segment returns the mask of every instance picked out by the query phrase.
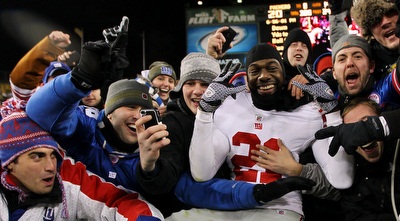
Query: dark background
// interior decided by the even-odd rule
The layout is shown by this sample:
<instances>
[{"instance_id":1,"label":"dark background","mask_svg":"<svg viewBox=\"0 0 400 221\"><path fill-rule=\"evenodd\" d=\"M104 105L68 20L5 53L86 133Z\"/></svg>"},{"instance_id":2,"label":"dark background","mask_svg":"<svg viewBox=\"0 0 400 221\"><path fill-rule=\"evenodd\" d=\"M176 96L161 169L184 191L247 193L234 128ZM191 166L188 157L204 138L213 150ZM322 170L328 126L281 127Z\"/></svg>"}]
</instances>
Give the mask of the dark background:
<instances>
[{"instance_id":1,"label":"dark background","mask_svg":"<svg viewBox=\"0 0 400 221\"><path fill-rule=\"evenodd\" d=\"M130 20L129 31L129 42L127 52L130 64L125 74L129 76L134 76L142 70L147 68L153 61L162 60L171 63L178 74L180 62L186 54L186 42L185 9L199 7L196 0L133 0L129 1L117 0L112 1L108 0L74 0L66 1L34 0L30 1L22 0L0 0L0 40L1 44L0 63L0 79L8 81L8 75L20 58L33 46L53 30L59 30L71 35L72 45L67 49L80 51L81 39L74 31L75 27L83 31L83 41L95 41L103 38L102 30L119 24L123 15L128 16ZM204 0L203 7L226 6L239 6L235 0ZM244 0L242 5L255 4L261 5L264 1Z\"/></svg>"}]
</instances>

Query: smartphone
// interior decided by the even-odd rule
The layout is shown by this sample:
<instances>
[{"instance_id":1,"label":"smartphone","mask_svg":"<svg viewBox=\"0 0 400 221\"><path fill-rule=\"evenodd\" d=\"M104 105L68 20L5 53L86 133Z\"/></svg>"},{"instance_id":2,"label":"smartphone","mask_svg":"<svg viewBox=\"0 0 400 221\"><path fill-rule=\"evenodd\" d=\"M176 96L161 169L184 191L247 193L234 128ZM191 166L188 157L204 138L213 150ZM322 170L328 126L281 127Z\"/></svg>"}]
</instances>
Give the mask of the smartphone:
<instances>
[{"instance_id":1,"label":"smartphone","mask_svg":"<svg viewBox=\"0 0 400 221\"><path fill-rule=\"evenodd\" d=\"M229 47L230 44L233 40L237 33L235 32L230 26L229 29L222 32L221 32L225 38L226 40L226 41L223 45L222 49L222 53L223 53L230 48Z\"/></svg>"},{"instance_id":2,"label":"smartphone","mask_svg":"<svg viewBox=\"0 0 400 221\"><path fill-rule=\"evenodd\" d=\"M80 55L77 51L73 51L72 54L68 55L70 56L68 60L66 60L66 64L70 67L72 68L73 67L77 65L79 61L80 57Z\"/></svg>"},{"instance_id":3,"label":"smartphone","mask_svg":"<svg viewBox=\"0 0 400 221\"><path fill-rule=\"evenodd\" d=\"M142 117L147 115L151 115L152 117L152 119L144 124L144 125L146 129L154 125L157 125L162 123L161 120L161 118L158 110L156 109L142 109L140 112L140 113Z\"/></svg>"}]
</instances>

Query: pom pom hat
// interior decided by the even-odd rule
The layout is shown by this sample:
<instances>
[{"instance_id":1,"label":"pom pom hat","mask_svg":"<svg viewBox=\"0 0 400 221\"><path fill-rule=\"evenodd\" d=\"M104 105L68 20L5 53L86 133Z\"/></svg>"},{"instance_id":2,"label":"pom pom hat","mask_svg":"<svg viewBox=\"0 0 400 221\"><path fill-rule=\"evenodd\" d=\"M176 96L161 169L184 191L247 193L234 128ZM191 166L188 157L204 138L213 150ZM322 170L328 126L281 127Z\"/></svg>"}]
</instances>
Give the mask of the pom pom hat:
<instances>
[{"instance_id":1,"label":"pom pom hat","mask_svg":"<svg viewBox=\"0 0 400 221\"><path fill-rule=\"evenodd\" d=\"M0 156L1 166L4 171L7 165L13 161L19 156L26 152L36 148L50 148L55 150L57 158L57 163L58 169L62 162L63 158L58 148L58 144L50 134L33 121L23 112L16 112L3 119L0 123Z\"/></svg>"}]
</instances>

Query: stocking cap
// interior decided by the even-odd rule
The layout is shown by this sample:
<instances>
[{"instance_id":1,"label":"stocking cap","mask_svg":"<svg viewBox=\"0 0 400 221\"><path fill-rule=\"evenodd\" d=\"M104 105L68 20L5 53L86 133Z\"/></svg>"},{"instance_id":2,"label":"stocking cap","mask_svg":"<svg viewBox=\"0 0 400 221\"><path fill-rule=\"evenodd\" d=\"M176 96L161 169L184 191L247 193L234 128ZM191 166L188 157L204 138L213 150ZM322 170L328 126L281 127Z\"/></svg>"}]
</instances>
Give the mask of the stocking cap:
<instances>
[{"instance_id":1,"label":"stocking cap","mask_svg":"<svg viewBox=\"0 0 400 221\"><path fill-rule=\"evenodd\" d=\"M358 47L362 49L371 60L372 56L372 53L371 48L367 41L362 37L355 35L349 34L341 37L335 44L332 49L332 63L335 64L335 61L337 53L341 50L347 48L354 47Z\"/></svg>"},{"instance_id":2,"label":"stocking cap","mask_svg":"<svg viewBox=\"0 0 400 221\"><path fill-rule=\"evenodd\" d=\"M332 53L330 52L326 52L317 57L318 58L314 61L313 65L313 69L318 75L319 77L326 69L331 68L333 67L332 60Z\"/></svg>"},{"instance_id":3,"label":"stocking cap","mask_svg":"<svg viewBox=\"0 0 400 221\"><path fill-rule=\"evenodd\" d=\"M148 75L148 79L151 81L159 75L165 75L169 76L174 79L175 82L176 80L176 75L174 70L172 66L169 64L165 62L159 61L158 61L151 63Z\"/></svg>"},{"instance_id":4,"label":"stocking cap","mask_svg":"<svg viewBox=\"0 0 400 221\"><path fill-rule=\"evenodd\" d=\"M28 117L25 112L17 112L10 115L3 119L0 123L0 157L1 165L2 169L6 169L6 166L13 161L19 156L26 152L36 148L42 148L42 147L54 149L56 152L57 159L57 163L58 169L62 163L63 157L58 148L58 144L51 135Z\"/></svg>"},{"instance_id":5,"label":"stocking cap","mask_svg":"<svg viewBox=\"0 0 400 221\"><path fill-rule=\"evenodd\" d=\"M151 108L153 107L152 103L152 99L148 92L148 87L138 82L134 79L123 79L110 84L105 104L105 114L107 115L111 113L116 109L123 106L131 107L136 105L141 106L145 108Z\"/></svg>"},{"instance_id":6,"label":"stocking cap","mask_svg":"<svg viewBox=\"0 0 400 221\"><path fill-rule=\"evenodd\" d=\"M269 44L265 43L255 45L253 48L250 49L246 56L246 73L248 70L248 68L251 63L261 60L265 59L269 59L272 58L277 60L280 64L282 68L284 76L285 74L283 62L283 61L279 53L275 47Z\"/></svg>"},{"instance_id":7,"label":"stocking cap","mask_svg":"<svg viewBox=\"0 0 400 221\"><path fill-rule=\"evenodd\" d=\"M181 62L180 75L180 79L178 84L171 92L170 90L170 95L171 99L177 98L181 94L181 90L184 83L189 80L200 80L209 83L221 73L220 65L214 58L209 55L202 53L196 52L192 52L185 57Z\"/></svg>"}]
</instances>

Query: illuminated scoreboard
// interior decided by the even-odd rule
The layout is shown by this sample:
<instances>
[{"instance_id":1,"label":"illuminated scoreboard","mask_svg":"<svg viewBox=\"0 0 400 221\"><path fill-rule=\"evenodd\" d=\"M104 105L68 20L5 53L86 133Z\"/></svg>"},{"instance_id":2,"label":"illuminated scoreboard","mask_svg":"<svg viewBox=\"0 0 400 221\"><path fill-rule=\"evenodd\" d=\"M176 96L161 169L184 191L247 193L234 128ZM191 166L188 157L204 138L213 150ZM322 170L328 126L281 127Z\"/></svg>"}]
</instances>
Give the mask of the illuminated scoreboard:
<instances>
[{"instance_id":1,"label":"illuminated scoreboard","mask_svg":"<svg viewBox=\"0 0 400 221\"><path fill-rule=\"evenodd\" d=\"M329 24L328 17L330 13L327 1L308 1L310 2L290 3L266 5L267 17L264 24L260 24L260 39L264 42L269 42L277 46L278 51L283 52L283 43L288 34L291 29L299 27L306 32L307 32L310 37L313 47L325 49L329 46Z\"/></svg>"}]
</instances>

